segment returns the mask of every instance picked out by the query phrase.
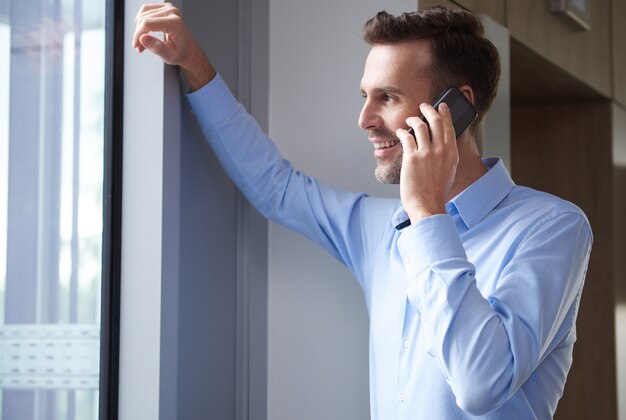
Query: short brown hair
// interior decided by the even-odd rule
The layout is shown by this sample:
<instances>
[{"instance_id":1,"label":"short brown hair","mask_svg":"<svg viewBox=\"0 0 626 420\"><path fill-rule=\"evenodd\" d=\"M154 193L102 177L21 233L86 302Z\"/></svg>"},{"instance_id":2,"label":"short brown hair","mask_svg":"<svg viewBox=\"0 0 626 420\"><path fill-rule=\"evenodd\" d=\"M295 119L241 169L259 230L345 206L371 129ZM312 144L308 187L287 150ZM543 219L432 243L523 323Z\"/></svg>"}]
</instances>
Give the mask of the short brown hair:
<instances>
[{"instance_id":1,"label":"short brown hair","mask_svg":"<svg viewBox=\"0 0 626 420\"><path fill-rule=\"evenodd\" d=\"M484 37L484 28L478 18L471 13L461 9L450 9L440 6L436 6L421 11L406 13L396 17L384 11L378 13L364 24L363 38L369 45L391 44L420 39L431 40L431 49L433 63L430 76L435 95L449 86L459 86L466 84L473 88L475 99L475 106L479 114L479 120L485 115L496 95L500 71L499 55L494 45Z\"/></svg>"}]
</instances>

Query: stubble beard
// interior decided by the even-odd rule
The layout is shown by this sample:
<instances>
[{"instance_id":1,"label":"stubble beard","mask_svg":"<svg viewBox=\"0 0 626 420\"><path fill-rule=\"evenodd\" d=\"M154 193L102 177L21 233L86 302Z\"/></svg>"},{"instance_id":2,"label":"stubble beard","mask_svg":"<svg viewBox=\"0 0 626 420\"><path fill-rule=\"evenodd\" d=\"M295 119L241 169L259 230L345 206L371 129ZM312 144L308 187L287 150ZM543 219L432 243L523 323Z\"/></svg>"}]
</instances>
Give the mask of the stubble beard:
<instances>
[{"instance_id":1,"label":"stubble beard","mask_svg":"<svg viewBox=\"0 0 626 420\"><path fill-rule=\"evenodd\" d=\"M400 176L402 164L402 153L399 153L390 161L386 159L377 158L377 165L375 171L375 176L378 181L382 183L389 184L400 184Z\"/></svg>"},{"instance_id":2,"label":"stubble beard","mask_svg":"<svg viewBox=\"0 0 626 420\"><path fill-rule=\"evenodd\" d=\"M398 145L399 151L395 156L386 158L376 157L377 164L375 170L375 177L379 182L387 184L400 184L400 176L402 164L402 150L401 145ZM381 128L376 130L372 130L371 135L381 138L386 138L394 140L397 140L396 136L389 130L385 128Z\"/></svg>"}]
</instances>

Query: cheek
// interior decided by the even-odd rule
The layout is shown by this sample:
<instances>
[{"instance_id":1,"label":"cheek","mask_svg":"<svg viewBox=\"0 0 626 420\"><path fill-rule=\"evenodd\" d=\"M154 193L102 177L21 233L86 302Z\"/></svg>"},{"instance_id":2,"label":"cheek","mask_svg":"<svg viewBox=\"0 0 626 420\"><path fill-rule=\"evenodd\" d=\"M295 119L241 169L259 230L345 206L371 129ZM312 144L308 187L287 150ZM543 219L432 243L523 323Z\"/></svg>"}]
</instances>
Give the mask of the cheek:
<instances>
[{"instance_id":1,"label":"cheek","mask_svg":"<svg viewBox=\"0 0 626 420\"><path fill-rule=\"evenodd\" d=\"M422 115L419 110L419 106L412 103L410 104L405 102L401 104L396 103L394 104L388 104L381 109L380 116L383 120L385 127L391 131L395 132L396 129L401 128L407 129L409 127L406 122L407 118Z\"/></svg>"},{"instance_id":2,"label":"cheek","mask_svg":"<svg viewBox=\"0 0 626 420\"><path fill-rule=\"evenodd\" d=\"M387 122L387 126L394 131L399 128L407 128L408 126L405 120L409 117L414 115L403 110L402 111L391 114Z\"/></svg>"}]
</instances>

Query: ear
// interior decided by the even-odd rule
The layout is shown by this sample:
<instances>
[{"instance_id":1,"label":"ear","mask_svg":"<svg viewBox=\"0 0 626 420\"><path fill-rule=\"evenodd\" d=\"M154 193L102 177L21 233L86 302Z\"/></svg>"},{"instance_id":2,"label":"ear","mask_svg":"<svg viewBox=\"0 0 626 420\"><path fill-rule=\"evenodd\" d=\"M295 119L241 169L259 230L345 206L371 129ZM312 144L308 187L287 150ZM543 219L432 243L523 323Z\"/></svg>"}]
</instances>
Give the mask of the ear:
<instances>
[{"instance_id":1,"label":"ear","mask_svg":"<svg viewBox=\"0 0 626 420\"><path fill-rule=\"evenodd\" d=\"M459 89L474 106L475 104L475 98L473 90L471 86L467 85L462 85L464 86L459 87Z\"/></svg>"}]
</instances>

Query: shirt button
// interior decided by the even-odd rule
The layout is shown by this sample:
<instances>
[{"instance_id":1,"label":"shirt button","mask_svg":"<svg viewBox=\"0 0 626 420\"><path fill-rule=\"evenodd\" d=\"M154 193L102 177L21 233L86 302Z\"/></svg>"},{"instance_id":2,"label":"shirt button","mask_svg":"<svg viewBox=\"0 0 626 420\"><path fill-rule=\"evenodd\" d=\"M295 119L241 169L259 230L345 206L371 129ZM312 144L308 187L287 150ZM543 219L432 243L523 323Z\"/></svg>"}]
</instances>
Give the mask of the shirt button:
<instances>
[{"instance_id":1,"label":"shirt button","mask_svg":"<svg viewBox=\"0 0 626 420\"><path fill-rule=\"evenodd\" d=\"M405 402L405 395L403 394L399 394L398 399L398 401L402 403Z\"/></svg>"},{"instance_id":2,"label":"shirt button","mask_svg":"<svg viewBox=\"0 0 626 420\"><path fill-rule=\"evenodd\" d=\"M403 348L405 349L408 349L409 347L409 340L404 340L402 346L403 344Z\"/></svg>"}]
</instances>

